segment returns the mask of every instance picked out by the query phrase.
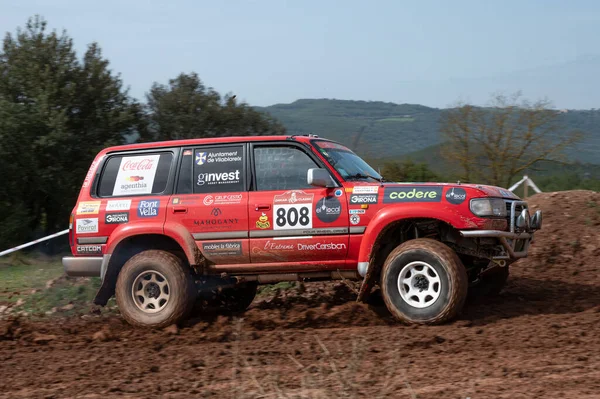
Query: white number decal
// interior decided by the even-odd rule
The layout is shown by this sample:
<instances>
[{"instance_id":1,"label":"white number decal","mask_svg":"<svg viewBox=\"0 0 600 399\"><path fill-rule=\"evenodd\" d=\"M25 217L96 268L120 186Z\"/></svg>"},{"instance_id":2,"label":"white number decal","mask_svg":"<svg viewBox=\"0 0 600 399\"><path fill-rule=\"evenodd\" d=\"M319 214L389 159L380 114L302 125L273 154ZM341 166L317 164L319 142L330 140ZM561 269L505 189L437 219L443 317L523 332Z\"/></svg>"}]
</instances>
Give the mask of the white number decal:
<instances>
[{"instance_id":1,"label":"white number decal","mask_svg":"<svg viewBox=\"0 0 600 399\"><path fill-rule=\"evenodd\" d=\"M286 204L284 205L278 205L274 206L274 229L278 230L312 228L312 204L302 204L298 205Z\"/></svg>"}]
</instances>

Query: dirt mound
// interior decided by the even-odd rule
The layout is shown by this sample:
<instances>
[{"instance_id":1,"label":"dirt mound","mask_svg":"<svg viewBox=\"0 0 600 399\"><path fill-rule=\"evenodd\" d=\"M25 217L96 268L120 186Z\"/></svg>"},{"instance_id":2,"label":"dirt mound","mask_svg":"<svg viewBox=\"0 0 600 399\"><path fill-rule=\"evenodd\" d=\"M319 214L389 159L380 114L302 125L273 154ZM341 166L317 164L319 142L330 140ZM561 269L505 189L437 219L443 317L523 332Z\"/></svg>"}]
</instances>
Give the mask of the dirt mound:
<instances>
[{"instance_id":1,"label":"dirt mound","mask_svg":"<svg viewBox=\"0 0 600 399\"><path fill-rule=\"evenodd\" d=\"M460 319L451 324L432 327L409 327L395 324L376 295L369 304L356 304L354 288L343 283L315 283L261 296L245 314L205 314L180 326L157 331L136 330L116 316L99 315L31 321L17 318L0 321L0 397L228 397L299 398L374 397L484 397L507 398L545 397L597 397L600 387L600 335L596 333L600 320L600 194L586 191L542 193L528 199L532 208L544 210L544 228L537 234L530 258L511 265L511 279L501 296L468 303Z\"/></svg>"},{"instance_id":2,"label":"dirt mound","mask_svg":"<svg viewBox=\"0 0 600 399\"><path fill-rule=\"evenodd\" d=\"M528 258L519 262L515 266L519 271L519 275L540 279L549 279L598 285L600 281L600 228L600 193L591 191L577 190L569 191L537 194L527 199L533 211L543 209L543 228L535 236L535 240Z\"/></svg>"}]
</instances>

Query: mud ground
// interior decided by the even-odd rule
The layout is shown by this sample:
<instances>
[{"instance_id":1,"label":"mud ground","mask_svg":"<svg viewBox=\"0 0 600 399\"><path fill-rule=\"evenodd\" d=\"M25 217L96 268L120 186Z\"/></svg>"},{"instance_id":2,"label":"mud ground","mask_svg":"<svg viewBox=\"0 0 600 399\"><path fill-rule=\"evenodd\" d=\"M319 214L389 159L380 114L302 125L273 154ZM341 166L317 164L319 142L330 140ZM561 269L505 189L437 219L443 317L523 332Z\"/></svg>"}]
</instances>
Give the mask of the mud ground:
<instances>
[{"instance_id":1,"label":"mud ground","mask_svg":"<svg viewBox=\"0 0 600 399\"><path fill-rule=\"evenodd\" d=\"M533 196L529 202L545 211L544 229L537 234L530 258L512 265L509 285L499 297L469 302L459 320L439 327L403 326L393 321L376 295L369 305L352 303L355 293L343 283L306 285L306 290L293 289L260 298L242 315L205 315L191 320L181 327L152 332L131 328L117 316L94 315L66 318L0 320L0 398L109 398L113 397L316 398L356 397L443 398L600 398L600 193L574 191Z\"/></svg>"}]
</instances>

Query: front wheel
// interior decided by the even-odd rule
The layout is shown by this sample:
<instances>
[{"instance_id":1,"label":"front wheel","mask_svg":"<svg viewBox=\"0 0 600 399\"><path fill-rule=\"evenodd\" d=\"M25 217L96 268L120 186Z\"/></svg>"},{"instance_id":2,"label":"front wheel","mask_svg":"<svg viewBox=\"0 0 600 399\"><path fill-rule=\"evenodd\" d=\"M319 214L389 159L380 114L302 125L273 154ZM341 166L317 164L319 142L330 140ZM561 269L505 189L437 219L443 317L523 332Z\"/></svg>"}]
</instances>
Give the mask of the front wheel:
<instances>
[{"instance_id":1,"label":"front wheel","mask_svg":"<svg viewBox=\"0 0 600 399\"><path fill-rule=\"evenodd\" d=\"M115 292L118 306L123 317L134 326L159 328L180 322L188 315L194 304L196 295L194 282L191 273L185 266L180 258L166 251L154 250L148 250L135 255L125 263L118 276Z\"/></svg>"},{"instance_id":2,"label":"front wheel","mask_svg":"<svg viewBox=\"0 0 600 399\"><path fill-rule=\"evenodd\" d=\"M399 320L411 324L441 324L453 318L461 311L467 295L468 285L468 277L465 269L455 252L443 243L430 239L414 239L401 244L392 251L384 263L381 275L381 292L388 310Z\"/></svg>"}]
</instances>

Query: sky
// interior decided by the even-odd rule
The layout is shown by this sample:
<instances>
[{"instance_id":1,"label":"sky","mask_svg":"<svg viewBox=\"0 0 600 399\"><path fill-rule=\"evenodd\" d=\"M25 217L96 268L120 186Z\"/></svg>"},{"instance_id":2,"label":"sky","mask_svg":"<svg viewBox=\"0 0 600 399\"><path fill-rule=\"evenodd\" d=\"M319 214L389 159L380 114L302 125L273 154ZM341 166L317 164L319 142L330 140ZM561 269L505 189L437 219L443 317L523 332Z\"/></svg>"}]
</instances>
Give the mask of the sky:
<instances>
[{"instance_id":1,"label":"sky","mask_svg":"<svg viewBox=\"0 0 600 399\"><path fill-rule=\"evenodd\" d=\"M153 1L131 0L76 1L56 0L0 0L0 31L13 32L35 14L43 15L51 29L67 30L81 55L90 42L98 42L114 71L120 73L132 96L143 100L153 82L165 83L182 72L196 71L205 84L224 94L229 92L252 105L262 106L292 102L301 98L326 98L420 104L444 108L459 101L485 104L492 93L522 91L525 97L533 100L546 97L558 108L600 108L599 80L600 60L600 0L506 0L502 1L480 0L376 0L303 0Z\"/></svg>"}]
</instances>

